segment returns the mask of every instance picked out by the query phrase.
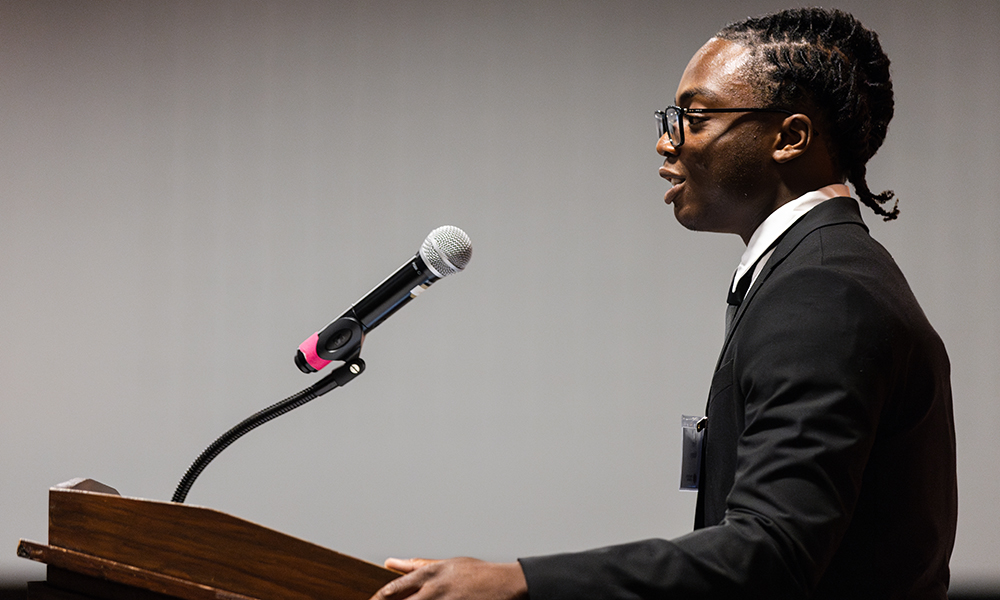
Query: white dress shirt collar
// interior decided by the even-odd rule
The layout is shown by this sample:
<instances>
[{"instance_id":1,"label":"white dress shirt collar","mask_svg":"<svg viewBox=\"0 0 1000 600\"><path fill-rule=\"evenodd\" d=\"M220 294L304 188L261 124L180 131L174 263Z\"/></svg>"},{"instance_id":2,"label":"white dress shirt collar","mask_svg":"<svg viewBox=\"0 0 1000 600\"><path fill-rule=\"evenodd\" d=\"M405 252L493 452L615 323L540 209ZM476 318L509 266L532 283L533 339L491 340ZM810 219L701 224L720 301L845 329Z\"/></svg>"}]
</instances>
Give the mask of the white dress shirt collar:
<instances>
[{"instance_id":1,"label":"white dress shirt collar","mask_svg":"<svg viewBox=\"0 0 1000 600\"><path fill-rule=\"evenodd\" d=\"M834 184L805 194L779 207L760 224L751 237L733 279L733 288L750 267L757 263L755 271L751 278L751 286L769 257L762 256L773 251L772 244L805 213L826 200L837 197L850 197L850 189L845 184Z\"/></svg>"}]
</instances>

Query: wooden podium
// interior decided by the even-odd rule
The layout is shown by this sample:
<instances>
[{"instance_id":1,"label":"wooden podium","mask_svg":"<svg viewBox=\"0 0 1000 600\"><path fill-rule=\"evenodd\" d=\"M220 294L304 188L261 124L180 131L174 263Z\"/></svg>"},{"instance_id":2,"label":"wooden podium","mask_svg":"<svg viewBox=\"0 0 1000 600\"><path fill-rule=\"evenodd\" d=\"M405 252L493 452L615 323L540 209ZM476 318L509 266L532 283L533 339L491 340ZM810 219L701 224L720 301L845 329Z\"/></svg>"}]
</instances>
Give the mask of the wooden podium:
<instances>
[{"instance_id":1,"label":"wooden podium","mask_svg":"<svg viewBox=\"0 0 1000 600\"><path fill-rule=\"evenodd\" d=\"M398 573L214 510L183 504L122 497L113 489L91 480L74 480L50 489L48 545L21 539L17 555L47 564L47 582L29 584L29 600L66 600L88 598L111 600L242 600L327 599L366 600Z\"/></svg>"}]
</instances>

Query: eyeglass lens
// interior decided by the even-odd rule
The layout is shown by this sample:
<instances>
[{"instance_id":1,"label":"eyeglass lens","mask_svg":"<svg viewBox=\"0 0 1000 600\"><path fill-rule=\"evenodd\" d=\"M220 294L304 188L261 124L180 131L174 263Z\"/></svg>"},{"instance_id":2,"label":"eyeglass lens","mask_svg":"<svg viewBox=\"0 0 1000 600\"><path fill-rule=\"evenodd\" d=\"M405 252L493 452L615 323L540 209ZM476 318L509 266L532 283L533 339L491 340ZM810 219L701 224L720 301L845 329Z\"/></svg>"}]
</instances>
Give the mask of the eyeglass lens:
<instances>
[{"instance_id":1,"label":"eyeglass lens","mask_svg":"<svg viewBox=\"0 0 1000 600\"><path fill-rule=\"evenodd\" d=\"M657 125L658 139L662 137L665 133L668 134L672 145L678 146L682 143L679 122L680 115L676 108L672 107L668 107L662 111L656 111L655 114Z\"/></svg>"}]
</instances>

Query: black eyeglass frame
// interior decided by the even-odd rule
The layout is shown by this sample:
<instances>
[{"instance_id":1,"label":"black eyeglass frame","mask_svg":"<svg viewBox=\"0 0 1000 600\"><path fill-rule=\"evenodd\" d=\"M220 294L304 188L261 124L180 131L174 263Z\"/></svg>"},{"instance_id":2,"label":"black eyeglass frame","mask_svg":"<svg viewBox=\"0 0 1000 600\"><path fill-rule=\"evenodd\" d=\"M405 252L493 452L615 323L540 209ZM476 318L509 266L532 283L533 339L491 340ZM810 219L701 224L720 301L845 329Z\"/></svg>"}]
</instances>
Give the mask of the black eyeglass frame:
<instances>
[{"instance_id":1,"label":"black eyeglass frame","mask_svg":"<svg viewBox=\"0 0 1000 600\"><path fill-rule=\"evenodd\" d=\"M677 126L679 140L674 140L672 133L670 137L671 144L676 148L682 146L684 142L684 126L683 119L685 114L729 113L740 112L769 113L781 113L789 115L796 114L788 110L773 108L685 108L677 106L669 106L665 109L655 111L654 116L657 122L658 139L662 138L664 134L670 133L668 125L668 114L676 114Z\"/></svg>"}]
</instances>

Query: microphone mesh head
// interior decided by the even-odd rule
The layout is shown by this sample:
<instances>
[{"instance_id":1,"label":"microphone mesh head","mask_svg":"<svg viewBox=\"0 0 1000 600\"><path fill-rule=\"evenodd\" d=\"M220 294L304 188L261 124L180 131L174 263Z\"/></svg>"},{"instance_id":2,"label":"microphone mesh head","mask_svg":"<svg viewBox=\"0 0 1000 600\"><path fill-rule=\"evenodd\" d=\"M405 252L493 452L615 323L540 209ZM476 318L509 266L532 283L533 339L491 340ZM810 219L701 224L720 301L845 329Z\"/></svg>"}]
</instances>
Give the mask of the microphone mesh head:
<instances>
[{"instance_id":1,"label":"microphone mesh head","mask_svg":"<svg viewBox=\"0 0 1000 600\"><path fill-rule=\"evenodd\" d=\"M471 260L472 250L471 240L463 230L453 226L443 226L431 231L420 248L419 254L425 263L436 276L443 277L463 270Z\"/></svg>"}]
</instances>

